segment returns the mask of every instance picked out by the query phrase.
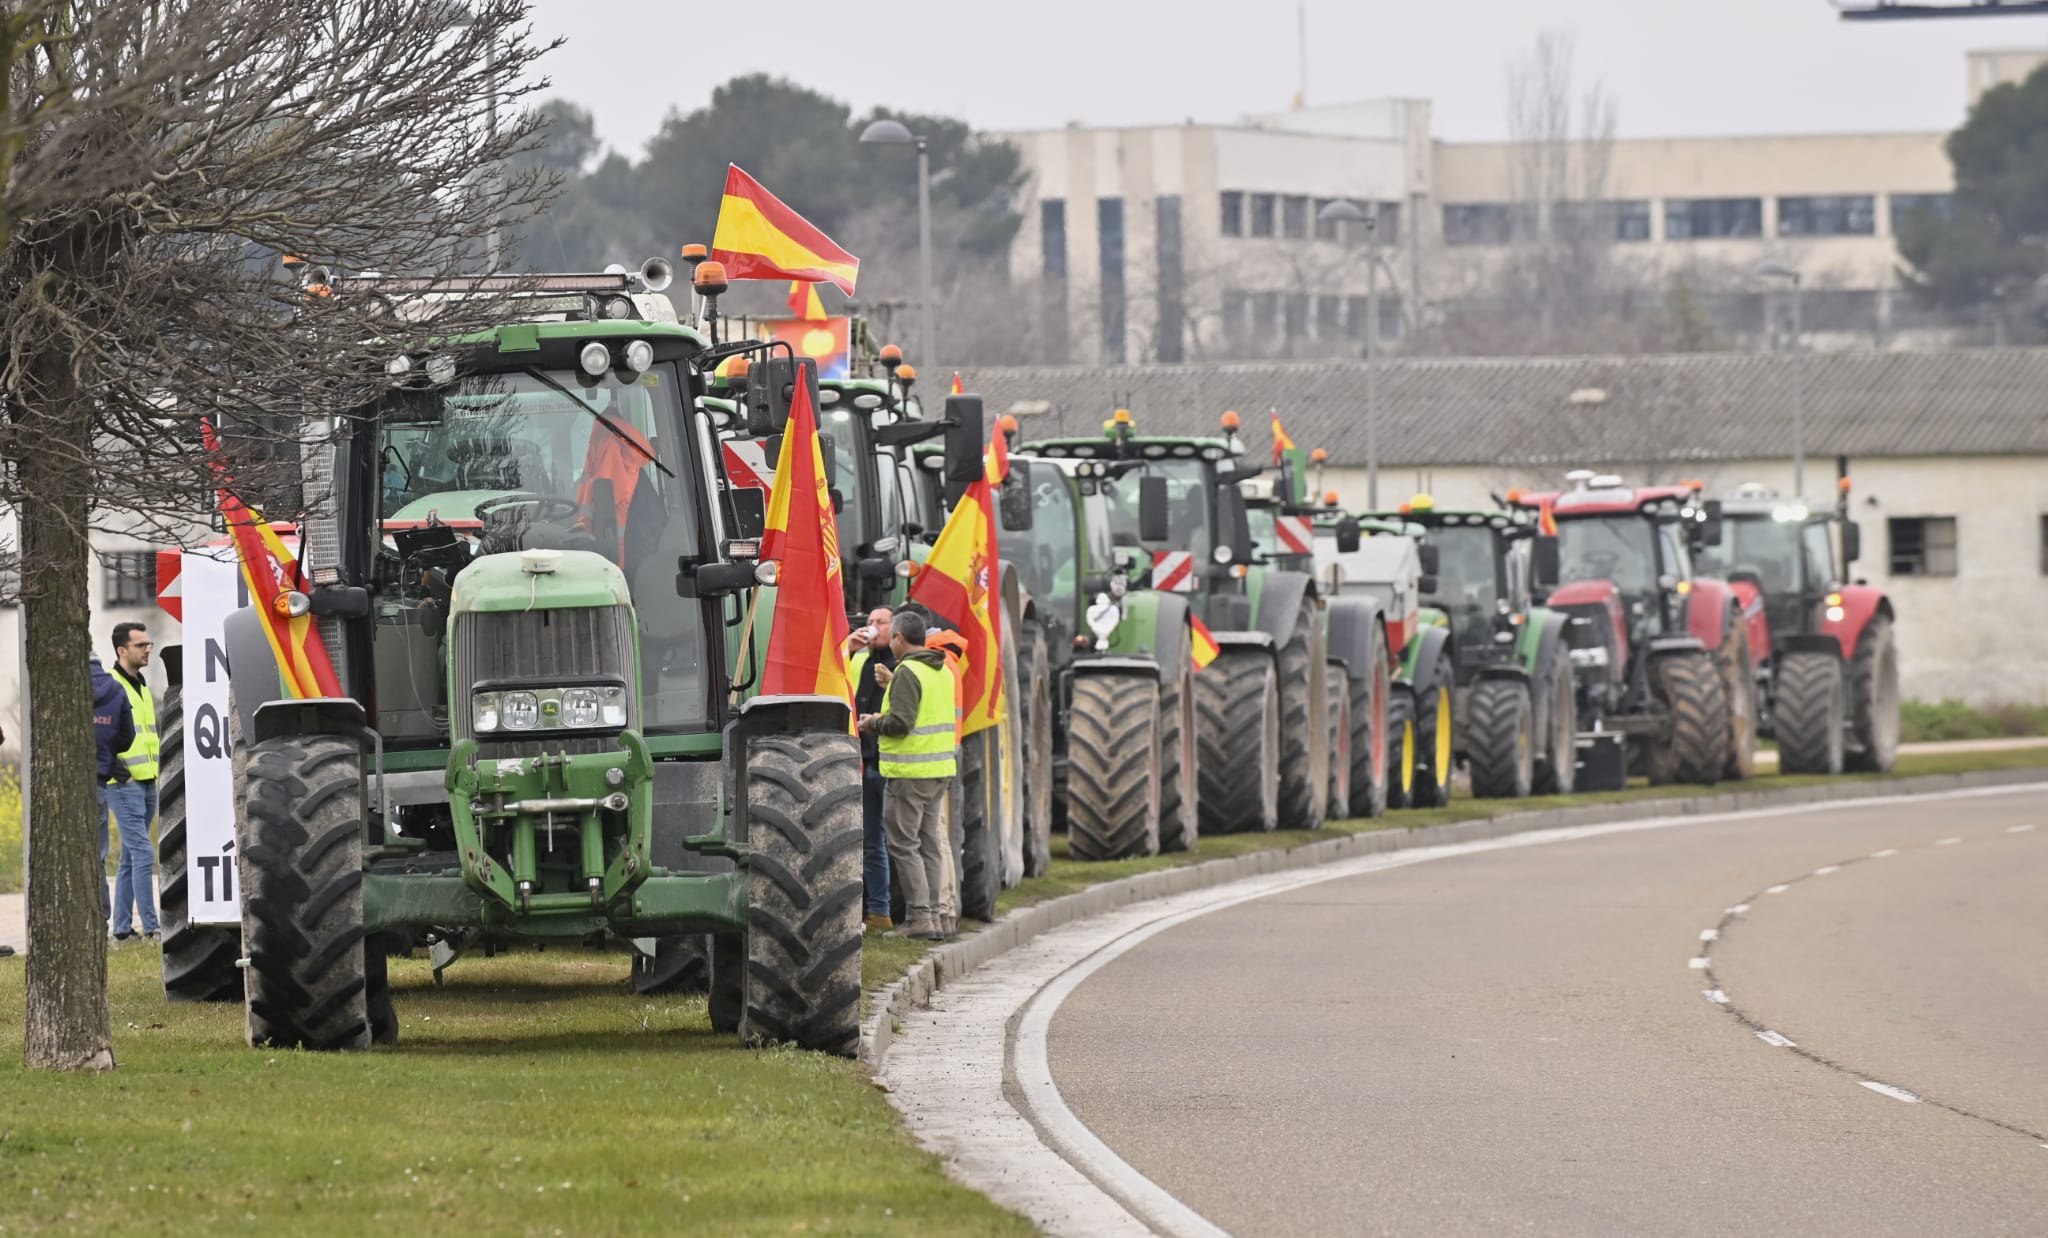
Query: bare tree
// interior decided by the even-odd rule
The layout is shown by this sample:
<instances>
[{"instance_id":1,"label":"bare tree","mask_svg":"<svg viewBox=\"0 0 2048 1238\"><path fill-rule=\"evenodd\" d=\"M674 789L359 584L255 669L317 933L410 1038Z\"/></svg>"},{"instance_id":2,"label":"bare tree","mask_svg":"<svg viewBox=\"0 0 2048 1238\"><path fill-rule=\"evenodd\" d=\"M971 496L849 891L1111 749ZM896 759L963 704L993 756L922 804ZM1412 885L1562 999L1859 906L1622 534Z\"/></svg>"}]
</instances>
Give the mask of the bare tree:
<instances>
[{"instance_id":1,"label":"bare tree","mask_svg":"<svg viewBox=\"0 0 2048 1238\"><path fill-rule=\"evenodd\" d=\"M0 5L0 33L17 39L0 124L0 218L9 228L1 244L0 499L20 512L25 641L32 677L26 1062L33 1068L106 1069L114 1065L105 994L105 942L87 659L89 537L97 521L185 523L210 507L215 463L253 486L265 460L284 457L376 394L388 359L485 326L495 311L486 303L452 304L432 323L402 320L369 298L313 298L278 273L280 254L337 270L440 275L475 267L484 237L529 215L552 184L544 169L501 170L533 137L528 120L496 123L495 106L539 88L523 0L480 0L459 25L445 0L55 0ZM238 429L225 462L203 449L199 421Z\"/></svg>"}]
</instances>

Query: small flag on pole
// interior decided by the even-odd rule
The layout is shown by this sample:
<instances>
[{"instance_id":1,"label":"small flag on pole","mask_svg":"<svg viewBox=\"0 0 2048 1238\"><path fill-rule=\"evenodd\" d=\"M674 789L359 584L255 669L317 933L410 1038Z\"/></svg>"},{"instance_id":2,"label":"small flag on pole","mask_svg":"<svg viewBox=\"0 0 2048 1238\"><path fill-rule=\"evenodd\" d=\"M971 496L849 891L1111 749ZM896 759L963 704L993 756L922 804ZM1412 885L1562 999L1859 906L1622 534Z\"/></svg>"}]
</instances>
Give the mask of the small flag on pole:
<instances>
[{"instance_id":1,"label":"small flag on pole","mask_svg":"<svg viewBox=\"0 0 2048 1238\"><path fill-rule=\"evenodd\" d=\"M830 282L848 297L854 294L859 261L736 166L730 165L709 257L724 264L730 279L788 279L807 283Z\"/></svg>"}]
</instances>

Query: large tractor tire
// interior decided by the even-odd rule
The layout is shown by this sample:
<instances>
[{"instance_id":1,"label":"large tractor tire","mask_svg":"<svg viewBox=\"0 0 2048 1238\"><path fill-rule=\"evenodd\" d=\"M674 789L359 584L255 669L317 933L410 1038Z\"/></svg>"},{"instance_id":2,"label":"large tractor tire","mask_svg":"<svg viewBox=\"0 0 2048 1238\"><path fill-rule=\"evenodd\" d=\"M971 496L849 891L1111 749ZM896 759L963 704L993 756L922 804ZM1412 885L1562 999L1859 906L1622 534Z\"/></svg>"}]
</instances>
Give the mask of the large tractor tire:
<instances>
[{"instance_id":1,"label":"large tractor tire","mask_svg":"<svg viewBox=\"0 0 2048 1238\"><path fill-rule=\"evenodd\" d=\"M1781 773L1837 775L1843 771L1845 759L1844 666L1841 657L1824 651L1797 651L1778 654L1775 678L1774 730L1779 752Z\"/></svg>"},{"instance_id":2,"label":"large tractor tire","mask_svg":"<svg viewBox=\"0 0 2048 1238\"><path fill-rule=\"evenodd\" d=\"M1899 743L1900 711L1897 652L1891 619L1881 615L1872 616L1858 641L1848 675L1850 717L1855 747L1846 760L1849 769L1870 772L1890 772L1895 765Z\"/></svg>"},{"instance_id":3,"label":"large tractor tire","mask_svg":"<svg viewBox=\"0 0 2048 1238\"><path fill-rule=\"evenodd\" d=\"M165 697L159 712L160 757L158 870L160 877L159 908L162 937L162 978L166 999L175 1002L221 1002L242 1000L243 976L237 962L241 952L238 933L226 926L193 924L190 918L191 893L189 881L185 749L181 692L175 688Z\"/></svg>"},{"instance_id":4,"label":"large tractor tire","mask_svg":"<svg viewBox=\"0 0 2048 1238\"><path fill-rule=\"evenodd\" d=\"M1240 649L1223 652L1196 677L1200 830L1204 834L1275 830L1278 821L1279 699L1272 658L1263 650Z\"/></svg>"},{"instance_id":5,"label":"large tractor tire","mask_svg":"<svg viewBox=\"0 0 2048 1238\"><path fill-rule=\"evenodd\" d=\"M1750 654L1749 629L1739 613L1732 613L1715 659L1728 711L1729 722L1722 777L1729 780L1747 780L1755 776L1756 745L1760 714L1758 685Z\"/></svg>"},{"instance_id":6,"label":"large tractor tire","mask_svg":"<svg viewBox=\"0 0 2048 1238\"><path fill-rule=\"evenodd\" d=\"M1453 673L1448 656L1442 656L1434 680L1434 686L1424 699L1417 700L1415 718L1415 771L1410 802L1415 807L1445 807L1451 803L1455 776L1454 760Z\"/></svg>"},{"instance_id":7,"label":"large tractor tire","mask_svg":"<svg viewBox=\"0 0 2048 1238\"><path fill-rule=\"evenodd\" d=\"M1376 818L1384 815L1389 805L1391 761L1388 756L1400 739L1389 729L1389 705L1392 694L1391 671L1384 646L1384 631L1375 625L1367 655L1368 666L1352 668L1347 677L1351 734L1349 741L1351 814L1356 817Z\"/></svg>"},{"instance_id":8,"label":"large tractor tire","mask_svg":"<svg viewBox=\"0 0 2048 1238\"><path fill-rule=\"evenodd\" d=\"M1351 706L1352 694L1348 675L1341 663L1330 663L1327 670L1327 742L1329 754L1325 812L1330 821L1349 820L1353 815L1351 778L1353 767L1351 750L1352 728Z\"/></svg>"},{"instance_id":9,"label":"large tractor tire","mask_svg":"<svg viewBox=\"0 0 2048 1238\"><path fill-rule=\"evenodd\" d=\"M993 767L999 759L996 730L992 727L966 737L960 752L959 800L962 812L957 861L960 884L960 915L989 923L996 917L996 900L1002 888L1001 836L997 821L989 814L995 787L1000 785L1000 770Z\"/></svg>"},{"instance_id":10,"label":"large tractor tire","mask_svg":"<svg viewBox=\"0 0 2048 1238\"><path fill-rule=\"evenodd\" d=\"M806 733L762 736L751 743L748 755L748 925L739 1036L748 1045L785 1044L851 1058L858 1049L862 932L862 796L859 747L851 734Z\"/></svg>"},{"instance_id":11,"label":"large tractor tire","mask_svg":"<svg viewBox=\"0 0 2048 1238\"><path fill-rule=\"evenodd\" d=\"M1536 740L1533 702L1528 683L1516 679L1490 678L1474 682L1468 699L1464 737L1468 757L1473 795L1482 798L1526 798L1533 790Z\"/></svg>"},{"instance_id":12,"label":"large tractor tire","mask_svg":"<svg viewBox=\"0 0 2048 1238\"><path fill-rule=\"evenodd\" d=\"M642 996L707 993L711 984L710 948L705 934L698 933L657 938L652 957L634 953L631 980L633 991Z\"/></svg>"},{"instance_id":13,"label":"large tractor tire","mask_svg":"<svg viewBox=\"0 0 2048 1238\"><path fill-rule=\"evenodd\" d=\"M1193 662L1187 661L1176 674L1166 667L1160 692L1162 781L1161 786L1160 852L1186 852L1195 850L1200 831L1194 674Z\"/></svg>"},{"instance_id":14,"label":"large tractor tire","mask_svg":"<svg viewBox=\"0 0 2048 1238\"><path fill-rule=\"evenodd\" d=\"M1053 707L1044 633L1035 623L1027 626L1021 643L1019 669L1020 698L1017 704L1024 723L1021 734L1024 787L1024 876L1037 877L1049 872L1054 811L1053 738Z\"/></svg>"},{"instance_id":15,"label":"large tractor tire","mask_svg":"<svg viewBox=\"0 0 2048 1238\"><path fill-rule=\"evenodd\" d=\"M1386 718L1388 738L1386 755L1387 801L1390 808L1408 808L1421 806L1416 802L1415 791L1417 738L1415 722L1415 703L1412 689L1405 685L1395 685L1390 693Z\"/></svg>"},{"instance_id":16,"label":"large tractor tire","mask_svg":"<svg viewBox=\"0 0 2048 1238\"><path fill-rule=\"evenodd\" d=\"M1277 650L1280 709L1279 815L1280 828L1310 830L1321 828L1324 818L1328 756L1325 738L1326 640L1312 599L1304 597L1288 641Z\"/></svg>"},{"instance_id":17,"label":"large tractor tire","mask_svg":"<svg viewBox=\"0 0 2048 1238\"><path fill-rule=\"evenodd\" d=\"M745 1005L746 934L734 932L708 934L709 952L709 975L708 1014L712 1030L719 1034L736 1034L739 1030Z\"/></svg>"},{"instance_id":18,"label":"large tractor tire","mask_svg":"<svg viewBox=\"0 0 2048 1238\"><path fill-rule=\"evenodd\" d=\"M324 734L279 737L252 746L245 777L239 842L243 896L243 935L248 961L245 983L248 1040L251 1046L325 1051L366 1049L372 1042L363 914L363 774L359 747L352 739Z\"/></svg>"},{"instance_id":19,"label":"large tractor tire","mask_svg":"<svg viewBox=\"0 0 2048 1238\"><path fill-rule=\"evenodd\" d=\"M1068 730L1067 822L1070 853L1077 860L1102 861L1152 856L1159 852L1162 756L1159 682L1151 676L1138 673L1092 673L1075 676Z\"/></svg>"},{"instance_id":20,"label":"large tractor tire","mask_svg":"<svg viewBox=\"0 0 2048 1238\"><path fill-rule=\"evenodd\" d=\"M1537 793L1548 795L1570 795L1576 787L1576 766L1577 700L1575 676L1568 656L1560 648L1551 660L1551 710L1542 752L1538 753L1533 790Z\"/></svg>"},{"instance_id":21,"label":"large tractor tire","mask_svg":"<svg viewBox=\"0 0 2048 1238\"><path fill-rule=\"evenodd\" d=\"M1712 785L1719 779L1728 751L1727 705L1713 654L1703 650L1660 654L1650 671L1652 694L1671 722L1667 736L1645 743L1645 771L1653 785L1684 784Z\"/></svg>"}]
</instances>

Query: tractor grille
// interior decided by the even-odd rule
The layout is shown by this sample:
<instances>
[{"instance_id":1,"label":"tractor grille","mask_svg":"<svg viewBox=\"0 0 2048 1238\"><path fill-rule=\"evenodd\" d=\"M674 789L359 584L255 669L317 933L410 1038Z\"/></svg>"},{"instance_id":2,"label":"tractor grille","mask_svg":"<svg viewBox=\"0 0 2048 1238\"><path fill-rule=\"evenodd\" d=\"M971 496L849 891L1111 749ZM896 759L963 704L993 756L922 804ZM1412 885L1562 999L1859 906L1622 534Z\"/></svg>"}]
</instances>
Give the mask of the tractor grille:
<instances>
[{"instance_id":1,"label":"tractor grille","mask_svg":"<svg viewBox=\"0 0 2048 1238\"><path fill-rule=\"evenodd\" d=\"M464 734L469 730L468 687L483 681L551 680L586 675L617 675L634 684L632 657L634 638L630 608L614 607L464 613L457 622L456 681L463 693L460 702L452 702ZM482 743L479 756L490 758L537 755L545 751L577 753L604 751L616 746L611 739L598 737L569 739L552 736L546 739ZM628 726L637 726L637 692L628 690Z\"/></svg>"}]
</instances>

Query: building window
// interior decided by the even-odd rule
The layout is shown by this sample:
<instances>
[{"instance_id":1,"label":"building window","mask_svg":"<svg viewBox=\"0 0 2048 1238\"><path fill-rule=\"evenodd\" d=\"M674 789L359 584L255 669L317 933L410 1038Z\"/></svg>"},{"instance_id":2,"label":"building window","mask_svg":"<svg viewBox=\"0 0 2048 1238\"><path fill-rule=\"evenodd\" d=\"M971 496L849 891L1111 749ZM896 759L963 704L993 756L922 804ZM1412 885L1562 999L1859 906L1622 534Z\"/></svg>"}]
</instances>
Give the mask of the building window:
<instances>
[{"instance_id":1,"label":"building window","mask_svg":"<svg viewBox=\"0 0 2048 1238\"><path fill-rule=\"evenodd\" d=\"M1868 195L1781 197L1778 204L1778 231L1780 236L1869 236L1875 234L1875 199Z\"/></svg>"},{"instance_id":2,"label":"building window","mask_svg":"<svg viewBox=\"0 0 2048 1238\"><path fill-rule=\"evenodd\" d=\"M1155 348L1156 360L1167 363L1177 363L1184 360L1183 342L1185 302L1182 244L1181 199L1175 195L1162 195L1155 200L1155 218L1158 312L1158 323Z\"/></svg>"},{"instance_id":3,"label":"building window","mask_svg":"<svg viewBox=\"0 0 2048 1238\"><path fill-rule=\"evenodd\" d=\"M1890 548L1889 568L1891 576L1956 576L1958 561L1957 521L1952 517L1922 517L1918 518L1891 518L1888 522Z\"/></svg>"},{"instance_id":4,"label":"building window","mask_svg":"<svg viewBox=\"0 0 2048 1238\"><path fill-rule=\"evenodd\" d=\"M1486 203L1465 203L1444 205L1444 239L1447 245L1501 245L1533 235L1534 208L1526 204Z\"/></svg>"},{"instance_id":5,"label":"building window","mask_svg":"<svg viewBox=\"0 0 2048 1238\"><path fill-rule=\"evenodd\" d=\"M1762 236L1762 201L1757 198L1715 198L1711 199L1670 199L1665 202L1666 238L1670 240L1753 237Z\"/></svg>"},{"instance_id":6,"label":"building window","mask_svg":"<svg viewBox=\"0 0 2048 1238\"><path fill-rule=\"evenodd\" d=\"M1314 220L1314 235L1316 239L1326 241L1335 241L1339 239L1339 226L1336 221L1322 219L1323 210L1334 200L1326 198L1315 198L1311 204Z\"/></svg>"},{"instance_id":7,"label":"building window","mask_svg":"<svg viewBox=\"0 0 2048 1238\"><path fill-rule=\"evenodd\" d=\"M1250 226L1249 235L1256 237L1273 237L1275 232L1276 198L1274 194L1251 194L1250 199Z\"/></svg>"},{"instance_id":8,"label":"building window","mask_svg":"<svg viewBox=\"0 0 2048 1238\"><path fill-rule=\"evenodd\" d=\"M1043 255L1043 275L1050 280L1064 280L1067 275L1067 260L1066 245L1067 233L1064 200L1046 199L1041 202L1041 244Z\"/></svg>"},{"instance_id":9,"label":"building window","mask_svg":"<svg viewBox=\"0 0 2048 1238\"><path fill-rule=\"evenodd\" d=\"M1891 230L1896 233L1901 230L1906 221L1918 213L1925 212L1934 218L1945 222L1953 217L1954 195L1946 193L1896 193L1889 196Z\"/></svg>"},{"instance_id":10,"label":"building window","mask_svg":"<svg viewBox=\"0 0 2048 1238\"><path fill-rule=\"evenodd\" d=\"M1401 234L1402 210L1401 204L1394 202L1376 204L1376 233L1379 244L1392 245L1399 243Z\"/></svg>"},{"instance_id":11,"label":"building window","mask_svg":"<svg viewBox=\"0 0 2048 1238\"><path fill-rule=\"evenodd\" d=\"M1222 329L1225 340L1233 345L1241 343L1247 336L1247 299L1244 293L1232 290L1224 293L1222 305Z\"/></svg>"},{"instance_id":12,"label":"building window","mask_svg":"<svg viewBox=\"0 0 2048 1238\"><path fill-rule=\"evenodd\" d=\"M150 550L108 552L102 555L103 585L101 604L106 607L142 606L154 604L155 597L156 554Z\"/></svg>"},{"instance_id":13,"label":"building window","mask_svg":"<svg viewBox=\"0 0 2048 1238\"><path fill-rule=\"evenodd\" d=\"M1100 263L1100 306L1101 336L1104 358L1107 363L1120 364L1125 360L1125 323L1126 303L1124 283L1125 245L1123 201L1120 197L1098 198L1098 228Z\"/></svg>"},{"instance_id":14,"label":"building window","mask_svg":"<svg viewBox=\"0 0 2048 1238\"><path fill-rule=\"evenodd\" d=\"M1306 239L1308 235L1309 201L1306 196L1292 195L1281 199L1282 213L1282 234L1289 239Z\"/></svg>"},{"instance_id":15,"label":"building window","mask_svg":"<svg viewBox=\"0 0 2048 1238\"><path fill-rule=\"evenodd\" d=\"M1399 340L1403 334L1403 308L1401 298L1397 295L1383 295L1378 298L1379 324L1379 338L1383 340Z\"/></svg>"},{"instance_id":16,"label":"building window","mask_svg":"<svg viewBox=\"0 0 2048 1238\"><path fill-rule=\"evenodd\" d=\"M1277 333L1278 305L1278 294L1270 292L1251 293L1251 315L1252 335L1255 341L1262 343L1271 341Z\"/></svg>"},{"instance_id":17,"label":"building window","mask_svg":"<svg viewBox=\"0 0 2048 1238\"><path fill-rule=\"evenodd\" d=\"M1220 194L1220 235L1231 237L1242 236L1244 231L1244 194L1239 191L1225 191Z\"/></svg>"},{"instance_id":18,"label":"building window","mask_svg":"<svg viewBox=\"0 0 2048 1238\"><path fill-rule=\"evenodd\" d=\"M1318 338L1325 340L1335 340L1341 338L1343 331L1342 320L1344 302L1342 296L1324 295L1317 299L1316 313ZM2048 522L2048 517L2044 517L2044 522Z\"/></svg>"},{"instance_id":19,"label":"building window","mask_svg":"<svg viewBox=\"0 0 2048 1238\"><path fill-rule=\"evenodd\" d=\"M1291 293L1286 295L1283 305L1285 338L1290 341L1307 339L1310 311L1310 299L1307 293Z\"/></svg>"},{"instance_id":20,"label":"building window","mask_svg":"<svg viewBox=\"0 0 2048 1238\"><path fill-rule=\"evenodd\" d=\"M1559 237L1600 242L1633 242L1650 240L1650 203L1646 200L1602 200L1590 201L1557 202L1552 205L1553 230Z\"/></svg>"}]
</instances>

